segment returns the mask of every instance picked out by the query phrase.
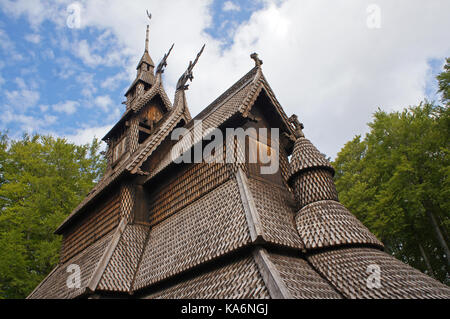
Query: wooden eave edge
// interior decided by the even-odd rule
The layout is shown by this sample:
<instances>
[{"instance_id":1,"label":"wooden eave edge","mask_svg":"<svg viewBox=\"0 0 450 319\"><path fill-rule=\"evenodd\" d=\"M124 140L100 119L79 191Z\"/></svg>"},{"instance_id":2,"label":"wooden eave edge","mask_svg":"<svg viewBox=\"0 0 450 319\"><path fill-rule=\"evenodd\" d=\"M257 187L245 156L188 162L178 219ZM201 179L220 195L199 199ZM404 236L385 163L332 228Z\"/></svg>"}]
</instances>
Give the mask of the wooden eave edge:
<instances>
[{"instance_id":1,"label":"wooden eave edge","mask_svg":"<svg viewBox=\"0 0 450 319\"><path fill-rule=\"evenodd\" d=\"M57 264L53 269L40 283L26 298L26 299L30 299L31 296L47 281L51 276L60 266L60 264Z\"/></svg>"},{"instance_id":2,"label":"wooden eave edge","mask_svg":"<svg viewBox=\"0 0 450 319\"><path fill-rule=\"evenodd\" d=\"M111 239L110 243L103 254L96 267L90 279L88 284L85 289L85 293L93 293L95 292L100 281L118 244L125 229L128 223L126 218L122 218L122 219L117 228Z\"/></svg>"}]
</instances>

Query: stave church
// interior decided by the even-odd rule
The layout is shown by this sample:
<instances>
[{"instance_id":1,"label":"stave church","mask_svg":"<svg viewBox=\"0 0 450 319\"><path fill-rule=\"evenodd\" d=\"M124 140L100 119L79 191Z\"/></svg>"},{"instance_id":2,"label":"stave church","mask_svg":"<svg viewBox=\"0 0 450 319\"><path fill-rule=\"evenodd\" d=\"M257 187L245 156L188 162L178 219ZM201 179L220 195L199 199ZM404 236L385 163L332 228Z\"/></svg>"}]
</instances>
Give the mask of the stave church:
<instances>
[{"instance_id":1,"label":"stave church","mask_svg":"<svg viewBox=\"0 0 450 319\"><path fill-rule=\"evenodd\" d=\"M222 94L192 119L185 94L203 48L178 81L173 102L166 94L162 78L171 50L155 65L148 50L149 30L148 25L144 53L138 64L136 77L126 92L126 108L122 116L103 139L107 145L107 169L98 183L55 231L62 239L59 263L28 297L32 299L91 298L258 298L340 299L371 298L450 298L450 288L402 262L385 252L383 245L339 200L333 179L334 168L304 135L303 126L295 115L287 116L263 74L262 63L257 54L251 54L253 67ZM238 129L278 129L278 136L270 136L263 142L253 134L247 134L243 148L233 137L212 153L213 160L193 161L177 161L173 154L173 148L180 148L184 154L195 148L206 149L211 142L204 137L213 129ZM275 173L263 174L262 169L266 164L259 160L249 161L251 149L278 154L278 168ZM192 134L193 138L174 141L171 133L180 128ZM228 152L235 154L236 162L223 160ZM202 126L200 132L194 123L200 121Z\"/></svg>"}]
</instances>

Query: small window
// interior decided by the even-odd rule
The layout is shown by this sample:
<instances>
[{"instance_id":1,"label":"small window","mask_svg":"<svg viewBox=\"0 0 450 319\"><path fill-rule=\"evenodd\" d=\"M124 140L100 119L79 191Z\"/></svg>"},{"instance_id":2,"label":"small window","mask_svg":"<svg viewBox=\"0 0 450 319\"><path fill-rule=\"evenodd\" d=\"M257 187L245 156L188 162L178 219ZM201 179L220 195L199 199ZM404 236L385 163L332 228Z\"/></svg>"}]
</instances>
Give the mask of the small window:
<instances>
[{"instance_id":1,"label":"small window","mask_svg":"<svg viewBox=\"0 0 450 319\"><path fill-rule=\"evenodd\" d=\"M113 150L113 161L111 162L115 163L121 157L124 152L125 154L126 146L126 138L122 138L115 146Z\"/></svg>"}]
</instances>

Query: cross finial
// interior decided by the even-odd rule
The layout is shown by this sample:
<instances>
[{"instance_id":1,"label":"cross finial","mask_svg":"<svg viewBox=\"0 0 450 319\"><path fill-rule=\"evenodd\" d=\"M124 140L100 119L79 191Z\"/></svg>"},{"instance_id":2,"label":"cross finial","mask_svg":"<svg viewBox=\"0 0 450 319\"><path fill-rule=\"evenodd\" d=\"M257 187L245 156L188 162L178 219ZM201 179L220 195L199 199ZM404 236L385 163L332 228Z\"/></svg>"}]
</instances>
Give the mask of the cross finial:
<instances>
[{"instance_id":1,"label":"cross finial","mask_svg":"<svg viewBox=\"0 0 450 319\"><path fill-rule=\"evenodd\" d=\"M260 67L263 63L263 61L258 58L258 54L256 52L254 53L253 53L249 56L255 61L255 65L256 67Z\"/></svg>"}]
</instances>

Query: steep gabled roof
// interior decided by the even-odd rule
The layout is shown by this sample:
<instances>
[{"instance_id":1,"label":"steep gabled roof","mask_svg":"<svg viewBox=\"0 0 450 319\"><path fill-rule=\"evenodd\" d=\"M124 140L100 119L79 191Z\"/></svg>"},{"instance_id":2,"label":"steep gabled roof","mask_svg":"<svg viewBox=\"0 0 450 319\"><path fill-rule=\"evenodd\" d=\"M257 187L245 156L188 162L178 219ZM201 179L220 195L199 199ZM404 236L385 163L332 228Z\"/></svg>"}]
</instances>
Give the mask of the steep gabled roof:
<instances>
[{"instance_id":1,"label":"steep gabled roof","mask_svg":"<svg viewBox=\"0 0 450 319\"><path fill-rule=\"evenodd\" d=\"M329 281L346 298L353 299L357 298L362 299L367 298L382 299L380 298L391 299L433 299L435 298L446 299L450 298L450 287L449 287L426 275L414 268L398 260L394 257L384 252L377 249L365 247L352 247L333 250L328 250L322 251L312 254L306 259L315 267L316 271ZM379 267L381 278L380 282L381 286L377 288L368 285L368 271L373 271L374 267Z\"/></svg>"},{"instance_id":2,"label":"steep gabled roof","mask_svg":"<svg viewBox=\"0 0 450 319\"><path fill-rule=\"evenodd\" d=\"M27 298L71 298L97 292L112 292L130 294L143 298L366 298L449 298L450 288L423 274L382 251L371 247L343 247L329 250L303 251L305 246L295 232L293 220L295 212L289 200L289 191L282 186L274 197L273 184L246 177L240 169L230 179L180 211L152 227L127 223L125 219L108 235L55 269ZM67 266L73 263L80 265L82 280L80 289L67 288ZM374 264L382 269L382 288L372 289L367 286L367 267ZM291 250L279 250L272 247L283 247Z\"/></svg>"},{"instance_id":3,"label":"steep gabled roof","mask_svg":"<svg viewBox=\"0 0 450 319\"><path fill-rule=\"evenodd\" d=\"M189 111L187 107L184 91L177 91L174 102L175 104L173 108L164 121L160 126L156 127L156 133L145 143L145 147L141 148L139 152L137 152L132 161L128 164L127 168L130 172L135 173L139 172L141 166L153 152L163 141L168 135L181 121L188 122L191 118Z\"/></svg>"},{"instance_id":4,"label":"steep gabled roof","mask_svg":"<svg viewBox=\"0 0 450 319\"><path fill-rule=\"evenodd\" d=\"M148 298L449 298L450 288L406 265L383 251L383 245L368 229L339 202L332 176L334 171L331 165L299 129L301 123L288 119L274 95L261 70L261 61L254 55L257 65L192 120L188 111L184 89L177 89L174 104L160 121L154 133L132 154L127 154L115 168L110 170L57 230L61 232L90 203L116 181L126 174L149 175L146 183L172 163L171 151L167 153L156 168L150 172L143 172L140 168L181 121L191 133L196 133L194 120L203 120L203 130L190 141L180 140L184 151L193 146L214 128L222 126L235 116L248 117L257 98L263 93L269 98L271 107L279 117L283 132L296 139L291 162L286 164L291 187L246 174L244 165L226 164L211 174L185 174L202 190L190 198L184 183L163 185L178 191L171 194L170 210L152 212L149 224L129 223L127 217L122 217L119 225L94 243L55 268L30 295L29 298L73 298L96 293L119 293ZM135 102L126 114L137 112L157 94L166 99L159 73L156 86ZM81 269L81 287L76 289L67 288L67 266L77 264ZM373 289L367 284L368 268L374 265L380 267L383 286ZM156 201L164 202L168 197L158 195ZM178 197L189 201L174 201ZM193 168L203 168L201 164Z\"/></svg>"},{"instance_id":5,"label":"steep gabled roof","mask_svg":"<svg viewBox=\"0 0 450 319\"><path fill-rule=\"evenodd\" d=\"M27 298L36 299L52 299L75 298L85 293L92 279L96 269L101 261L110 244L114 233L110 233L98 241L64 263L57 265L53 271L41 282ZM73 270L69 269L69 273L67 268L71 265L75 265L79 266L81 280L79 288L71 288L67 286L68 277Z\"/></svg>"},{"instance_id":6,"label":"steep gabled roof","mask_svg":"<svg viewBox=\"0 0 450 319\"><path fill-rule=\"evenodd\" d=\"M132 115L137 113L149 102L158 95L160 96L167 111L171 109L172 105L166 93L162 81L161 76L158 72L154 85L150 89L141 96L137 97L137 100L135 100L129 109L127 109L120 119L102 139L102 140L106 141L118 128L123 126L126 120L128 120Z\"/></svg>"},{"instance_id":7,"label":"steep gabled roof","mask_svg":"<svg viewBox=\"0 0 450 319\"><path fill-rule=\"evenodd\" d=\"M187 121L189 117L185 115L185 111L182 107L174 108L170 104L170 110L164 116L158 125L155 131L133 154L129 154L113 169L107 171L105 175L83 200L62 223L54 233L60 234L63 229L91 202L101 194L110 185L126 173L141 173L136 165L140 163L143 158L147 158L160 144L180 121ZM166 97L162 100L168 99L161 83L148 91L136 105L135 112L138 112L146 102L150 101L156 94L160 94Z\"/></svg>"},{"instance_id":8,"label":"steep gabled roof","mask_svg":"<svg viewBox=\"0 0 450 319\"><path fill-rule=\"evenodd\" d=\"M263 90L265 91L280 118L280 122L284 124L284 129L289 135L293 135L294 131L287 116L275 96L263 74L260 66L256 66L234 84L196 116L185 126L193 136L193 140L181 138L176 147L180 149L187 150L197 143L213 129L220 126L235 115L240 114L246 118L259 95ZM167 167L172 163L172 154L167 154L153 171L149 172L151 178L156 175ZM199 131L194 129L194 122L202 120L202 135L193 135Z\"/></svg>"},{"instance_id":9,"label":"steep gabled roof","mask_svg":"<svg viewBox=\"0 0 450 319\"><path fill-rule=\"evenodd\" d=\"M118 227L99 241L58 267L29 297L34 298L46 297L61 298L79 296L88 292L101 291L131 293L135 294L144 289L150 288L168 279L190 271L203 264L220 259L242 248L249 247L256 243L266 243L291 248L300 252L303 246L300 239L296 236L291 199L288 190L280 188L275 196L265 201L260 201L258 190L265 188L264 193L270 190L270 185L254 184L239 170L225 182L190 205L152 227L127 223L123 218ZM66 287L67 274L65 273L67 266L75 261L90 270L83 274L82 287L75 292ZM256 256L248 255L256 271L254 275L242 274L243 278L263 278L257 265ZM228 267L226 262L216 270L218 274ZM311 268L305 280L311 276L317 279ZM258 289L266 289L263 282ZM256 236L251 235L256 226ZM169 241L167 237L169 233L173 235ZM83 262L82 256L90 256ZM308 267L303 259L303 268ZM45 291L55 291L49 295ZM328 286L329 292L334 290ZM306 295L309 288L304 291ZM323 280L322 285L327 285Z\"/></svg>"}]
</instances>

